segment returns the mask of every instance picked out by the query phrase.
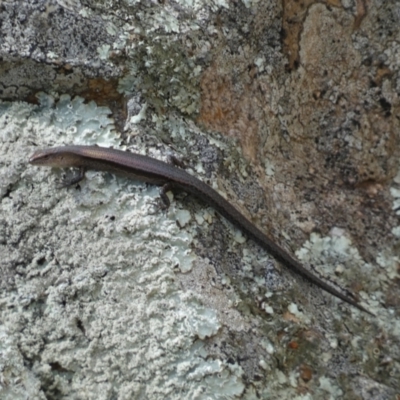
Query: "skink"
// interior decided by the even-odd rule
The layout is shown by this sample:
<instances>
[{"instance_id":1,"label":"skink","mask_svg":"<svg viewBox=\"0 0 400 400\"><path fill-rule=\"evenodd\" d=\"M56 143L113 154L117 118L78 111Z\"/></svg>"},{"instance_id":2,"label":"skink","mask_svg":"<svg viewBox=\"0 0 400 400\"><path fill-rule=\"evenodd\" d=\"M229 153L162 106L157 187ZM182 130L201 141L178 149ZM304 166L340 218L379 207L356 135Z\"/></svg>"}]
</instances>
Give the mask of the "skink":
<instances>
[{"instance_id":1,"label":"skink","mask_svg":"<svg viewBox=\"0 0 400 400\"><path fill-rule=\"evenodd\" d=\"M332 295L369 314L374 315L357 302L352 294L345 295L316 276L272 240L252 223L229 202L208 185L180 168L175 166L146 156L114 149L95 146L74 146L73 145L46 149L37 151L33 154L29 161L33 165L57 167L63 168L68 167L76 167L80 169L80 175L69 184L76 183L84 178L85 170L90 169L101 170L123 175L139 180L162 186L161 196L166 206L170 205L165 192L174 189L179 189L193 194L215 209L219 213L236 226L270 253L278 260L297 273Z\"/></svg>"}]
</instances>

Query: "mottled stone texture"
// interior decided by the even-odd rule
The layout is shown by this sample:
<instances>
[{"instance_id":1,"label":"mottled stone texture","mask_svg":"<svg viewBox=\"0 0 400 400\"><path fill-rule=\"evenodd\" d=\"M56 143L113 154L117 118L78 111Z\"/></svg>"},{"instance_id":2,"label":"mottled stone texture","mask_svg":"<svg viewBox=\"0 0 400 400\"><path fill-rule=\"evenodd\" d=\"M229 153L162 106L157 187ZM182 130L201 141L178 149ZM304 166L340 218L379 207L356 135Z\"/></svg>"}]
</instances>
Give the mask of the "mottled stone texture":
<instances>
[{"instance_id":1,"label":"mottled stone texture","mask_svg":"<svg viewBox=\"0 0 400 400\"><path fill-rule=\"evenodd\" d=\"M14 1L0 2L0 99L11 103L0 103L2 223L0 229L2 261L1 335L10 337L0 358L0 395L45 398L93 398L149 398L211 398L218 375L226 384L219 398L318 399L393 399L400 394L400 302L399 291L400 249L400 0L236 0ZM160 262L162 270L154 287L148 282L158 275L139 275L149 293L155 293L151 304L157 317L155 322L146 310L147 297L135 291L137 319L130 319L127 307L104 303L107 309L91 319L97 303L78 291L73 273L87 266L81 261L63 270L63 284L74 293L57 301L51 297L57 278L41 279L40 259L57 266L57 241L50 227L69 226L60 233L61 248L68 247L69 236L81 230L70 245L70 254L79 254L94 228L69 219L62 209L40 227L48 232L42 235L22 212L34 199L19 193L26 154L32 144L50 145L63 143L52 131L68 132L68 137L91 138L108 124L103 122L108 109L115 125L105 136L115 135L121 146L132 143L138 148L162 149L164 155L169 147L188 159L197 175L224 192L253 221L308 266L315 266L320 274L357 294L377 318L369 318L344 306L293 276L254 244L228 232L226 224L184 202L191 212L197 268L185 275L173 272L174 261ZM218 315L207 336L199 338L192 318L187 326L181 310L192 310L193 315ZM97 272L94 254L87 284L96 295L108 284L112 293L119 292L108 278ZM161 243L150 246L156 260L162 246L167 260L169 234L177 228L155 226ZM68 108L65 93L109 108L100 112L95 106ZM118 236L95 251L107 252L107 263L121 264L112 247ZM165 295L169 332L146 334L152 325L161 330ZM44 202L42 213L51 213L62 197ZM148 347L149 370L137 350L142 342ZM53 314L46 319L48 305L60 305L60 321ZM111 324L105 344L100 344L103 324ZM106 203L114 195L108 192L90 207ZM100 211L82 219L101 218L93 225L105 223ZM83 361L100 359L95 372ZM43 189L38 198L52 199L52 191ZM140 337L133 326L126 328L121 322L139 325ZM74 316L81 308L87 311L83 319ZM118 344L132 339L132 349ZM136 365L126 355L132 351ZM194 293L189 302L183 293ZM178 309L181 299L186 308ZM72 356L79 346L79 357Z\"/></svg>"}]
</instances>

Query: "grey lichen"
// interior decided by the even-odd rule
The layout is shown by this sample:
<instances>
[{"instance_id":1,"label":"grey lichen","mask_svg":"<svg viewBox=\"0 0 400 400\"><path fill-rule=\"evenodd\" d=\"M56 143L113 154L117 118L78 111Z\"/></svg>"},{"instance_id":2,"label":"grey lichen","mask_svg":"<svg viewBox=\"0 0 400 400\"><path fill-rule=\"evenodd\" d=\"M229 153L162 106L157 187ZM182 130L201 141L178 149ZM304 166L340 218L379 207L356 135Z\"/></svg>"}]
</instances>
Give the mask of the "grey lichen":
<instances>
[{"instance_id":1,"label":"grey lichen","mask_svg":"<svg viewBox=\"0 0 400 400\"><path fill-rule=\"evenodd\" d=\"M185 264L193 264L193 256L188 249L190 237L178 228L173 217L178 211L173 204L167 214L150 212L158 189L93 173L81 190L60 191L54 186L51 171L26 171L24 184L16 184L14 173L6 174L5 170L18 171L22 166L11 163L13 159L22 160L24 154L33 150L29 142L61 144L65 141L86 144L115 145L120 139L111 133L107 110L64 96L56 103L49 96L42 95L40 106L3 104L0 120L1 129L15 134L2 136L2 153L8 152L1 170L3 194L10 185L15 186L13 197L4 197L1 206L2 241L0 245L2 281L1 310L3 345L0 357L2 365L2 381L7 383L0 391L1 398L15 398L19 395L43 398L43 381L50 385L44 388L45 395L72 396L83 393L86 398L110 398L115 394L124 397L142 393L148 398L175 398L177 393L186 392L188 398L218 396L222 397L240 395L244 388L241 368L222 359L206 360L205 339L219 334L220 324L216 311L201 304L201 297L177 285L174 269L181 264L184 270L190 270ZM29 191L29 209L12 213L15 204ZM37 238L21 237L29 225ZM37 353L41 354L41 363L31 363ZM24 114L23 130L17 126ZM22 357L27 363L18 362Z\"/></svg>"},{"instance_id":2,"label":"grey lichen","mask_svg":"<svg viewBox=\"0 0 400 400\"><path fill-rule=\"evenodd\" d=\"M0 232L3 339L7 349L1 353L3 396L72 397L77 393L95 397L206 398L289 398L328 397L389 399L399 391L398 255L399 243L399 87L399 2L351 1L169 1L72 1L6 2L1 3L0 96L15 103L1 103L1 215ZM178 194L166 215L153 208L158 190L104 174L92 173L79 190L57 191L53 183L62 173L25 167L34 143L45 146L71 142L110 145L164 158L168 146L188 158L189 170L221 192L275 240L324 276L357 294L378 316L371 320L293 276L208 207Z\"/></svg>"}]
</instances>

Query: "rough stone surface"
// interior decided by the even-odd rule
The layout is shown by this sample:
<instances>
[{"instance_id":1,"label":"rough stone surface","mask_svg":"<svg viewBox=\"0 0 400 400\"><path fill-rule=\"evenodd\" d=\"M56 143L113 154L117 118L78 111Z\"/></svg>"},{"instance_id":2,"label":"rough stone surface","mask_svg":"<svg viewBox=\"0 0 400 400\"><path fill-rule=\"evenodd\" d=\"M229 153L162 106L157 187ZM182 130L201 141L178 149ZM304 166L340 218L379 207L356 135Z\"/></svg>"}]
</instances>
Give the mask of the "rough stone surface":
<instances>
[{"instance_id":1,"label":"rough stone surface","mask_svg":"<svg viewBox=\"0 0 400 400\"><path fill-rule=\"evenodd\" d=\"M6 399L30 398L157 399L257 399L393 399L400 394L400 304L398 286L400 263L400 128L399 117L400 73L400 2L375 0L233 1L220 0L33 1L0 2L0 365L0 397ZM168 212L157 210L157 188L100 173L92 173L76 188L57 190L55 182L63 172L31 167L26 161L35 148L65 143L94 144L126 148L163 159L171 151L186 159L190 171L220 191L278 243L326 279L357 294L364 305L377 315L375 319L354 310L294 275L200 201L176 193Z\"/></svg>"}]
</instances>

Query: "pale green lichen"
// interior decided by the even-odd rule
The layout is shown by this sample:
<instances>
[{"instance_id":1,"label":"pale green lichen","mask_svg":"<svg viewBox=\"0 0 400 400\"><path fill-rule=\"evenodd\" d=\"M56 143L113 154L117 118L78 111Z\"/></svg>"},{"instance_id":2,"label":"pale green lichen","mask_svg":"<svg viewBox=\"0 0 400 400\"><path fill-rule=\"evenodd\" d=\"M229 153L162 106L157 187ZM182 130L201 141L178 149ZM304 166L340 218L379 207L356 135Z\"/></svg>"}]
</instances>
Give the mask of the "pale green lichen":
<instances>
[{"instance_id":1,"label":"pale green lichen","mask_svg":"<svg viewBox=\"0 0 400 400\"><path fill-rule=\"evenodd\" d=\"M323 392L325 392L327 397L324 398L332 400L339 398L343 395L343 393L339 386L335 384L333 380L326 377L321 377L319 378L320 388L321 388Z\"/></svg>"},{"instance_id":2,"label":"pale green lichen","mask_svg":"<svg viewBox=\"0 0 400 400\"><path fill-rule=\"evenodd\" d=\"M372 265L363 261L356 247L353 246L351 241L342 230L333 228L331 231L331 236L323 237L315 233L311 234L310 239L304 243L303 247L296 252L297 257L304 263L318 262L322 264L324 268L324 273L331 277L335 273L345 272L356 273L355 264L361 270L363 274L368 274L368 271L372 270ZM378 307L379 303L369 298L370 306ZM359 293L365 300L369 296L364 292ZM384 295L380 292L374 292L375 298ZM344 267L350 263L352 266L351 270ZM382 274L381 279L386 279ZM392 261L396 261L391 257Z\"/></svg>"},{"instance_id":3,"label":"pale green lichen","mask_svg":"<svg viewBox=\"0 0 400 400\"><path fill-rule=\"evenodd\" d=\"M396 227L392 229L392 234L398 238L400 238L400 226Z\"/></svg>"},{"instance_id":4,"label":"pale green lichen","mask_svg":"<svg viewBox=\"0 0 400 400\"><path fill-rule=\"evenodd\" d=\"M97 48L97 49L99 56L100 59L104 60L108 59L109 54L110 50L110 45L106 44L102 46Z\"/></svg>"},{"instance_id":5,"label":"pale green lichen","mask_svg":"<svg viewBox=\"0 0 400 400\"><path fill-rule=\"evenodd\" d=\"M390 192L394 199L392 209L395 210L397 215L400 215L400 189L397 189L392 187L391 189L390 187Z\"/></svg>"},{"instance_id":6,"label":"pale green lichen","mask_svg":"<svg viewBox=\"0 0 400 400\"><path fill-rule=\"evenodd\" d=\"M275 173L275 167L273 163L270 160L266 159L265 160L265 172L267 176L273 176Z\"/></svg>"},{"instance_id":7,"label":"pale green lichen","mask_svg":"<svg viewBox=\"0 0 400 400\"><path fill-rule=\"evenodd\" d=\"M312 260L326 260L326 254L330 254L338 262L343 262L350 259L361 262L362 260L356 248L352 246L351 240L344 235L339 236L335 235L328 237L322 237L316 233L312 233L309 240L303 245L303 247L296 252L297 257L302 261L309 262Z\"/></svg>"},{"instance_id":8,"label":"pale green lichen","mask_svg":"<svg viewBox=\"0 0 400 400\"><path fill-rule=\"evenodd\" d=\"M130 123L135 124L137 124L141 122L141 121L146 119L146 114L147 106L146 102L141 109L139 113L134 116L133 115L130 119Z\"/></svg>"},{"instance_id":9,"label":"pale green lichen","mask_svg":"<svg viewBox=\"0 0 400 400\"><path fill-rule=\"evenodd\" d=\"M56 140L60 143L67 143L107 146L115 146L120 143L120 139L115 129L113 121L109 118L110 110L105 107L99 107L93 101L86 104L83 98L77 97L71 99L69 95L62 95L57 102L50 96L43 93L38 94L39 105L38 110L42 111L36 115L38 115L36 124L40 124L41 128L51 131L54 135L47 141ZM31 107L34 113L37 107Z\"/></svg>"},{"instance_id":10,"label":"pale green lichen","mask_svg":"<svg viewBox=\"0 0 400 400\"><path fill-rule=\"evenodd\" d=\"M400 263L400 257L395 256L387 255L383 253L379 253L376 259L376 261L378 265L386 270L386 275L391 281L400 277L398 267Z\"/></svg>"},{"instance_id":11,"label":"pale green lichen","mask_svg":"<svg viewBox=\"0 0 400 400\"><path fill-rule=\"evenodd\" d=\"M27 260L20 259L22 279L17 275L12 291L2 290L0 301L13 306L1 309L0 332L19 328L12 322L24 318L24 332L12 341L3 340L2 360L8 363L10 376L16 376L24 387L12 380L0 390L0 398L18 398L18 392L41 399L39 382L57 380L57 389L66 396L74 397L76 393L88 399L109 398L116 392L123 398L131 398L137 393L144 393L149 398L180 398L179 393L185 392L188 398L229 398L243 394L242 369L219 358L208 358L202 339L213 337L219 332L221 324L215 309L202 305L200 297L187 290L183 291L176 281L176 265L188 271L195 258L190 250L191 235L176 225L176 218L188 222L188 216L173 203L167 213L154 212L154 200L158 195L158 188L104 173L90 172L80 189L55 190L53 177L58 171L30 166L25 165L24 178L14 192L14 197L0 203L3 222L27 238L24 254L18 256L18 249L1 247L9 262L26 254ZM109 110L75 97L62 96L57 100L41 93L38 105L0 103L1 146L11 155L4 157L0 175L4 177L1 189L5 190L14 177L12 160L26 159L34 149L30 142L42 147L70 144L96 144L118 147L120 140L108 115ZM40 346L40 359L31 370L29 383L20 377L27 372L21 363L10 364L7 354L11 354L14 361L25 356L33 357L37 344L46 342ZM21 220L19 213L12 212L21 191L29 195L25 217ZM38 213L42 213L29 240L24 223ZM54 363L70 371L68 379L53 370ZM39 303L45 305L38 324L36 307ZM103 386L100 382L114 382Z\"/></svg>"},{"instance_id":12,"label":"pale green lichen","mask_svg":"<svg viewBox=\"0 0 400 400\"><path fill-rule=\"evenodd\" d=\"M243 4L244 4L246 8L250 8L254 6L261 1L263 0L241 0Z\"/></svg>"}]
</instances>

